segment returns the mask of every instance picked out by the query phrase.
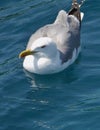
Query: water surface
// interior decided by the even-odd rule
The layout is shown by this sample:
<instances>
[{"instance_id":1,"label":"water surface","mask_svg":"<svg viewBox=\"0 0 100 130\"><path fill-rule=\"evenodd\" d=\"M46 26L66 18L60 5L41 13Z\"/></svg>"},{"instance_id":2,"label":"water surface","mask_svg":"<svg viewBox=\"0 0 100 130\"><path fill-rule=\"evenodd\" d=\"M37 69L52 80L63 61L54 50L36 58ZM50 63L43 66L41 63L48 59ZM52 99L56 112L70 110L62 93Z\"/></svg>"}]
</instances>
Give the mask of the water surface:
<instances>
[{"instance_id":1,"label":"water surface","mask_svg":"<svg viewBox=\"0 0 100 130\"><path fill-rule=\"evenodd\" d=\"M85 4L83 5L81 10L85 13L85 16L82 24L81 39L82 51L79 57L75 63L63 72L53 75L43 76L39 76L25 72L22 67L22 60L18 60L18 55L21 51L25 49L26 45L31 34L37 30L40 27L48 23L52 23L55 19L59 11L59 10L63 9L67 11L69 10L71 4L71 0L8 0L2 1L0 3L0 67L0 130L99 130L100 128L100 54L100 40L99 36L100 32L100 2L97 0L86 0Z\"/></svg>"}]
</instances>

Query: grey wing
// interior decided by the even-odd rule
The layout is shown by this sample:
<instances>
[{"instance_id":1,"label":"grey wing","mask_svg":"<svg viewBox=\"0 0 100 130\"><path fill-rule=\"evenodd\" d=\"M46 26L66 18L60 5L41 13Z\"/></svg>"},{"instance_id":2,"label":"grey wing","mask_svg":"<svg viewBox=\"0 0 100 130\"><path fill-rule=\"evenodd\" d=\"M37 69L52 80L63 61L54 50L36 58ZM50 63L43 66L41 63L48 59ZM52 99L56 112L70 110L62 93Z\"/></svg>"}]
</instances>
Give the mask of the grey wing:
<instances>
[{"instance_id":1,"label":"grey wing","mask_svg":"<svg viewBox=\"0 0 100 130\"><path fill-rule=\"evenodd\" d=\"M60 51L62 62L63 63L72 58L72 55L75 48L78 52L78 49L80 45L80 22L75 16L66 14L65 11L60 11L60 13L59 13L57 18L55 22L57 26L58 24L59 26L59 30L57 31L58 33L57 37L59 37L57 42L58 44L58 48Z\"/></svg>"}]
</instances>

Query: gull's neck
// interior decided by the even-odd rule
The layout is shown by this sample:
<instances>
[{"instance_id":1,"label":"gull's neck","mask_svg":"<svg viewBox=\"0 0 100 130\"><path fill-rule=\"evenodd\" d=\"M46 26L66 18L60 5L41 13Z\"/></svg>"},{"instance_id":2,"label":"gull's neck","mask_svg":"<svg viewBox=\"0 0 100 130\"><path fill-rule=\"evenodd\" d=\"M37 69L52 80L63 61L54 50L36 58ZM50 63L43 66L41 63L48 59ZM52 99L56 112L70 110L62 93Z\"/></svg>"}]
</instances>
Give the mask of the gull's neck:
<instances>
[{"instance_id":1,"label":"gull's neck","mask_svg":"<svg viewBox=\"0 0 100 130\"><path fill-rule=\"evenodd\" d=\"M25 59L23 64L24 68L30 72L40 74L46 74L55 73L58 69L56 68L59 68L61 64L60 55L59 51L57 51L56 55L52 57L47 57L43 56L45 57L31 56L27 56Z\"/></svg>"}]
</instances>

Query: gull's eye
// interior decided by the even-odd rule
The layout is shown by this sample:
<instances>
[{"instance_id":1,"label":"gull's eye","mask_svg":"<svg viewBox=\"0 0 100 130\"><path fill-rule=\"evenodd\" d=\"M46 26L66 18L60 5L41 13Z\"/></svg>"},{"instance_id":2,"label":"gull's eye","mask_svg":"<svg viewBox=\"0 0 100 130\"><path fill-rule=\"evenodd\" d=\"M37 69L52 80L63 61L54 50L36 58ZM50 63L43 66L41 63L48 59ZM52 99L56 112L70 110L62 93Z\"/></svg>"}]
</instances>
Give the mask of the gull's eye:
<instances>
[{"instance_id":1,"label":"gull's eye","mask_svg":"<svg viewBox=\"0 0 100 130\"><path fill-rule=\"evenodd\" d=\"M46 46L47 45L43 45L42 47L41 45L41 48L45 48Z\"/></svg>"}]
</instances>

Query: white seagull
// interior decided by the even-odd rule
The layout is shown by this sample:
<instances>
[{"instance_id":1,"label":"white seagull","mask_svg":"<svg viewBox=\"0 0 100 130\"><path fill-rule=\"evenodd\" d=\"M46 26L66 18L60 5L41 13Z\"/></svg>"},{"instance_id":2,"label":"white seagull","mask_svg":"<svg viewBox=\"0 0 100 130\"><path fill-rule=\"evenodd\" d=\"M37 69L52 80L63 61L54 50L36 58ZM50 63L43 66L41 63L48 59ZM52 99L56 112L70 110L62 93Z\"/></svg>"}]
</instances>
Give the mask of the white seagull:
<instances>
[{"instance_id":1,"label":"white seagull","mask_svg":"<svg viewBox=\"0 0 100 130\"><path fill-rule=\"evenodd\" d=\"M19 55L20 59L21 58L25 57L23 64L24 69L32 73L41 74L41 75L46 74L50 74L57 73L63 70L73 63L75 61L79 54L80 50L80 36L81 22L83 18L84 15L81 11L80 13L80 8L83 3L83 0L80 5L79 3L78 5L77 0L73 0L71 9L70 9L68 13L66 11L62 10L59 12L57 17L53 24L49 24L37 30L30 38L27 46L25 51L22 51Z\"/></svg>"}]
</instances>

